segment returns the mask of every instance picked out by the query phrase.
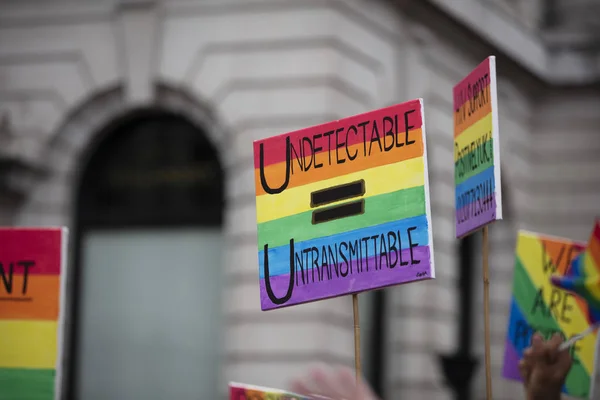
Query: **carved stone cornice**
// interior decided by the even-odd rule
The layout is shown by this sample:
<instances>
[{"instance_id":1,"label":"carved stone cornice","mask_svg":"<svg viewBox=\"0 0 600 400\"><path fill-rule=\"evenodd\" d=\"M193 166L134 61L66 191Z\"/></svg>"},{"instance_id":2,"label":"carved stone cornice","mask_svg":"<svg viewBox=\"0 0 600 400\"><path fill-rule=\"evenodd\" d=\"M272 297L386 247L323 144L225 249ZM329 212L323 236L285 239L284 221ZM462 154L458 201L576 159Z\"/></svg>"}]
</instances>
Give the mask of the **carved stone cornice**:
<instances>
[{"instance_id":1,"label":"carved stone cornice","mask_svg":"<svg viewBox=\"0 0 600 400\"><path fill-rule=\"evenodd\" d=\"M562 51L579 52L583 55L589 55L592 66L597 63L596 58L600 56L600 18L598 18L600 11L600 1L596 0L555 0L547 1L548 6L546 20L541 33L545 42L553 52Z\"/></svg>"},{"instance_id":2,"label":"carved stone cornice","mask_svg":"<svg viewBox=\"0 0 600 400\"><path fill-rule=\"evenodd\" d=\"M409 4L404 9L428 9L426 14L440 12L448 16L448 23L467 30L482 43L493 48L494 52L515 63L545 85L556 87L587 87L591 85L600 85L600 47L597 43L598 33L593 26L597 26L598 0L535 1L539 3L537 11L532 13L534 19L542 19L541 14L548 14L548 7L553 6L552 19L546 15L545 20L551 19L553 28L546 26L543 30L535 28L532 21L528 27L515 23L515 18L509 13L497 11L498 0L463 0L459 1L439 0L387 0L397 3ZM521 0L513 2L522 6L531 5L534 0ZM567 30L567 26L579 28L574 32ZM426 22L430 16L426 15L421 19ZM569 33L568 37L561 34L565 31ZM443 28L435 26L438 30Z\"/></svg>"},{"instance_id":3,"label":"carved stone cornice","mask_svg":"<svg viewBox=\"0 0 600 400\"><path fill-rule=\"evenodd\" d=\"M45 172L45 168L28 158L19 143L19 137L13 134L8 113L0 111L0 196L3 200L14 201L22 201L32 189L39 178L43 176Z\"/></svg>"}]
</instances>

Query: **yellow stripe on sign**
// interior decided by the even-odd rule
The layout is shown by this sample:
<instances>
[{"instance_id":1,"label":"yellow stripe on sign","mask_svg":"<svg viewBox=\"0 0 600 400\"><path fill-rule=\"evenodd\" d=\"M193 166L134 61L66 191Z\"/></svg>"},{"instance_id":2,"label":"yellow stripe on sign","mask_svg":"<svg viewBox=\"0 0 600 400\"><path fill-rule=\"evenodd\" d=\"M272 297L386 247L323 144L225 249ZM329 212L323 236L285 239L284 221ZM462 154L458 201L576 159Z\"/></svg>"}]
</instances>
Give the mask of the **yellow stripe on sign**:
<instances>
[{"instance_id":1,"label":"yellow stripe on sign","mask_svg":"<svg viewBox=\"0 0 600 400\"><path fill-rule=\"evenodd\" d=\"M543 288L543 299L547 307L551 302L551 297L553 286L550 281L550 275L544 275L544 271L539 267L533 268L541 264L542 245L539 239L535 238L531 238L531 240L518 240L516 252L521 261L525 267L535 287L539 288ZM568 312L568 316L571 322L567 324L559 317L555 318L556 321L563 333L568 337L581 333L588 328L587 318L578 306L574 305ZM589 375L592 376L594 360L595 346L594 335L589 335L576 343L579 350L581 362ZM559 307L562 309L562 302Z\"/></svg>"},{"instance_id":2,"label":"yellow stripe on sign","mask_svg":"<svg viewBox=\"0 0 600 400\"><path fill-rule=\"evenodd\" d=\"M591 251L586 251L585 254L585 259L581 261L583 261L584 276L589 278L598 277L599 275L598 271L598 267L596 264Z\"/></svg>"},{"instance_id":3,"label":"yellow stripe on sign","mask_svg":"<svg viewBox=\"0 0 600 400\"><path fill-rule=\"evenodd\" d=\"M455 138L455 145L454 160L457 161L458 157L458 151L462 151L465 147L469 146L478 139L486 134L485 139L488 140L492 139L492 114L491 112L465 130L459 136ZM498 145L495 142L494 145Z\"/></svg>"},{"instance_id":4,"label":"yellow stripe on sign","mask_svg":"<svg viewBox=\"0 0 600 400\"><path fill-rule=\"evenodd\" d=\"M361 198L369 197L424 185L424 162L422 156L397 163L373 168L289 189L277 195L261 195L256 198L257 224L282 218L311 210L311 193L315 191L338 185L349 183L363 179L365 183L365 193ZM333 205L352 200L352 198L328 204Z\"/></svg>"},{"instance_id":5,"label":"yellow stripe on sign","mask_svg":"<svg viewBox=\"0 0 600 400\"><path fill-rule=\"evenodd\" d=\"M58 323L54 321L20 320L0 320L0 368L26 368L53 369L56 367L57 354L57 335Z\"/></svg>"},{"instance_id":6,"label":"yellow stripe on sign","mask_svg":"<svg viewBox=\"0 0 600 400\"><path fill-rule=\"evenodd\" d=\"M590 294L596 299L600 299L600 285L597 284L599 279L594 259L589 251L584 254L585 259L583 260L584 264L584 276L587 277L585 285Z\"/></svg>"}]
</instances>

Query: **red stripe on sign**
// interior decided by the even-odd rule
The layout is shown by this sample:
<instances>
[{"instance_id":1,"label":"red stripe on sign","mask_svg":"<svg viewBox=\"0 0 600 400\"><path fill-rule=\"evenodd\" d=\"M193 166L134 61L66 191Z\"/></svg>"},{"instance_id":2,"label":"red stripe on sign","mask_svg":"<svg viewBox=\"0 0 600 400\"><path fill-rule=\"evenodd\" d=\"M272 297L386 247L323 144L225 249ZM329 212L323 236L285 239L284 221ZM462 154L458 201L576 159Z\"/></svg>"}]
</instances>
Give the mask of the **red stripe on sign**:
<instances>
[{"instance_id":1,"label":"red stripe on sign","mask_svg":"<svg viewBox=\"0 0 600 400\"><path fill-rule=\"evenodd\" d=\"M454 111L456 111L463 105L471 99L475 94L485 90L486 87L490 85L492 78L490 74L490 66L491 58L489 57L481 63L453 88L453 103Z\"/></svg>"},{"instance_id":2,"label":"red stripe on sign","mask_svg":"<svg viewBox=\"0 0 600 400\"><path fill-rule=\"evenodd\" d=\"M333 151L340 148L370 141L378 135L382 139L385 134L403 137L397 133L406 131L407 127L411 130L421 129L422 123L421 106L419 100L413 100L405 103L338 120L261 140L254 142L254 168L260 168L260 147L263 146L264 166L285 162L287 155L286 143L288 138L290 142L290 159L302 158L307 155Z\"/></svg>"},{"instance_id":3,"label":"red stripe on sign","mask_svg":"<svg viewBox=\"0 0 600 400\"><path fill-rule=\"evenodd\" d=\"M61 264L61 255L62 229L0 229L0 261L1 267L0 269L7 277L11 270L11 264L13 274L23 274L23 269L27 268L29 275L56 275L60 274Z\"/></svg>"}]
</instances>

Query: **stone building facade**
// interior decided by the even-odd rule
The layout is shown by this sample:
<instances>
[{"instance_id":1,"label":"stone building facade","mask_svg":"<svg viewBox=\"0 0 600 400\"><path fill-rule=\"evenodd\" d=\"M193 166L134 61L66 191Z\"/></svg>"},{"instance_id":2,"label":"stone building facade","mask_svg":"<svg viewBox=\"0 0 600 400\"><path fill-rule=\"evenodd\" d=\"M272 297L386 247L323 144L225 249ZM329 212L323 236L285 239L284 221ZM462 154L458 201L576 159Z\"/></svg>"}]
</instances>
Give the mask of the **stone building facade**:
<instances>
[{"instance_id":1,"label":"stone building facade","mask_svg":"<svg viewBox=\"0 0 600 400\"><path fill-rule=\"evenodd\" d=\"M148 107L174 111L206 130L224 165L226 193L224 240L229 249L223 263L226 290L222 386L229 380L280 387L315 362L353 364L352 306L347 297L266 313L260 311L256 269L256 231L251 144L253 140L420 97L425 101L437 280L385 290L383 390L387 398L451 399L438 359L457 350L458 241L454 240L452 118L452 85L490 54L497 55L505 220L491 227L492 362L496 399L513 399L521 395L520 386L500 378L516 230L521 228L585 240L593 217L600 211L600 90L600 57L580 34L578 47L564 45L579 33L538 32L545 8L543 1L439 0L402 1L366 0L217 0L9 1L0 1L0 121L1 162L12 167L1 170L5 197L0 202L0 223L7 225L73 225L74 193L82 157L101 129L134 110ZM484 398L484 376L481 370L474 383L475 398ZM476 354L482 356L481 329L476 327ZM474 315L482 315L477 298Z\"/></svg>"}]
</instances>

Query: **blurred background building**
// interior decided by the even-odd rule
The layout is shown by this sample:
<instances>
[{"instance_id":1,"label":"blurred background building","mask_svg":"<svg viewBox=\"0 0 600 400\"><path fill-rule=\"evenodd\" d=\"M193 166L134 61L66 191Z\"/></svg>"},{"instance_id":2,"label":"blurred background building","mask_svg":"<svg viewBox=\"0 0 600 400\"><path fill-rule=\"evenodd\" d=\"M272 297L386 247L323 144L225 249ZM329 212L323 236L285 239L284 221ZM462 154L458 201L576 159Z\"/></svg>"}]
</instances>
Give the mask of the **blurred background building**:
<instances>
[{"instance_id":1,"label":"blurred background building","mask_svg":"<svg viewBox=\"0 0 600 400\"><path fill-rule=\"evenodd\" d=\"M0 222L4 225L69 225L73 260L70 265L66 384L69 399L96 400L223 399L228 380L280 387L314 362L353 364L352 307L348 297L264 313L259 308L252 144L253 140L416 98L425 99L437 280L361 295L364 370L376 389L388 399L479 399L484 397L483 352L479 235L460 241L454 239L452 86L488 55L497 55L505 220L491 227L492 362L496 400L520 398L522 387L501 378L516 232L520 228L584 240L600 207L600 4L594 0L71 0L0 0ZM453 371L467 371L476 360L469 396Z\"/></svg>"}]
</instances>

